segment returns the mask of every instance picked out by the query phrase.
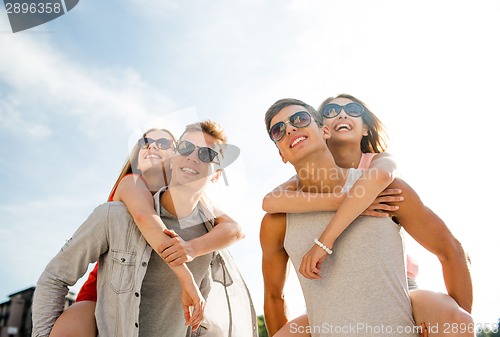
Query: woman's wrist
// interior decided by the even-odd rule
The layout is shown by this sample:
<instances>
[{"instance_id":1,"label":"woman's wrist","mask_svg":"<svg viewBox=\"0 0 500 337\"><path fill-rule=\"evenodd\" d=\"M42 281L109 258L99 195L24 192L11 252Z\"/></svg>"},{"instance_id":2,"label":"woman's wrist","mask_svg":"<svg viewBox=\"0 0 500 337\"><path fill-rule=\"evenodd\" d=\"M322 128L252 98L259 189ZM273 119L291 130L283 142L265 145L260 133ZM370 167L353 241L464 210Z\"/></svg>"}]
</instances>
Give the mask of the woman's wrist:
<instances>
[{"instance_id":1,"label":"woman's wrist","mask_svg":"<svg viewBox=\"0 0 500 337\"><path fill-rule=\"evenodd\" d=\"M330 255L334 252L319 240L320 239L315 238L314 241L315 244L321 248L329 255Z\"/></svg>"},{"instance_id":2,"label":"woman's wrist","mask_svg":"<svg viewBox=\"0 0 500 337\"><path fill-rule=\"evenodd\" d=\"M182 285L183 284L190 284L194 283L194 278L191 272L188 267L184 264L180 265L172 268Z\"/></svg>"},{"instance_id":3,"label":"woman's wrist","mask_svg":"<svg viewBox=\"0 0 500 337\"><path fill-rule=\"evenodd\" d=\"M324 244L327 248L332 249L333 246L336 240L341 233L335 233L338 232L334 230L327 233L322 233L318 238L319 241Z\"/></svg>"}]
</instances>

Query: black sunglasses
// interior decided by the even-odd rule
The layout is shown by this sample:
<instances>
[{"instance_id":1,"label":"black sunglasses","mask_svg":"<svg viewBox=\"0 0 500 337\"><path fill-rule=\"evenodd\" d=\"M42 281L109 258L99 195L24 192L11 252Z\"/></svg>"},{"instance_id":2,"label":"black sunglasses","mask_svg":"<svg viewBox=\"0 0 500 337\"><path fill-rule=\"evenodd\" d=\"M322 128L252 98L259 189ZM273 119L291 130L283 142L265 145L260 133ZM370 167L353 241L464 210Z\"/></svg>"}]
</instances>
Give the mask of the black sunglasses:
<instances>
[{"instance_id":1,"label":"black sunglasses","mask_svg":"<svg viewBox=\"0 0 500 337\"><path fill-rule=\"evenodd\" d=\"M159 149L165 150L170 148L174 146L174 141L171 139L162 138L156 139L151 138L147 137L144 137L139 139L137 143L140 149L141 148L142 149L149 148L154 142L158 148Z\"/></svg>"},{"instance_id":2,"label":"black sunglasses","mask_svg":"<svg viewBox=\"0 0 500 337\"><path fill-rule=\"evenodd\" d=\"M202 162L209 163L213 162L219 154L215 150L209 147L200 147L188 141L178 141L177 148L177 152L184 156L189 156L198 147L198 157Z\"/></svg>"},{"instance_id":3,"label":"black sunglasses","mask_svg":"<svg viewBox=\"0 0 500 337\"><path fill-rule=\"evenodd\" d=\"M352 102L342 106L338 104L334 103L327 104L322 111L322 115L326 118L333 118L339 115L342 110L344 110L346 114L352 117L359 117L363 114L365 110L363 106L356 102Z\"/></svg>"},{"instance_id":4,"label":"black sunglasses","mask_svg":"<svg viewBox=\"0 0 500 337\"><path fill-rule=\"evenodd\" d=\"M281 121L276 123L270 128L269 133L270 138L275 142L279 141L285 136L286 132L286 124L289 123L293 126L299 128L303 128L308 126L311 122L312 118L310 114L306 111L299 111L290 116L286 122Z\"/></svg>"}]
</instances>

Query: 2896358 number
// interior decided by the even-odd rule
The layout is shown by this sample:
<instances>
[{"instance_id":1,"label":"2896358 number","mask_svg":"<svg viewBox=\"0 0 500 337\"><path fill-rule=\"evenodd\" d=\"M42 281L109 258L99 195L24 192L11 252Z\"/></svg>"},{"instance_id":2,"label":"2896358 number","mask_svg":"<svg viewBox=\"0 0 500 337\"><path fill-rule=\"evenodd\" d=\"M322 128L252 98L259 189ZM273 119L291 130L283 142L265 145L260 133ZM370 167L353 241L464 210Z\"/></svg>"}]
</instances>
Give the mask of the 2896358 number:
<instances>
[{"instance_id":1,"label":"2896358 number","mask_svg":"<svg viewBox=\"0 0 500 337\"><path fill-rule=\"evenodd\" d=\"M54 13L58 14L62 12L63 9L60 3L5 3L7 14L49 14Z\"/></svg>"},{"instance_id":2,"label":"2896358 number","mask_svg":"<svg viewBox=\"0 0 500 337\"><path fill-rule=\"evenodd\" d=\"M485 324L477 323L468 323L470 324L462 323L443 323L443 333L448 334L469 333L473 333L477 331L490 332L496 333L499 331L499 327L497 323L492 324L484 323Z\"/></svg>"}]
</instances>

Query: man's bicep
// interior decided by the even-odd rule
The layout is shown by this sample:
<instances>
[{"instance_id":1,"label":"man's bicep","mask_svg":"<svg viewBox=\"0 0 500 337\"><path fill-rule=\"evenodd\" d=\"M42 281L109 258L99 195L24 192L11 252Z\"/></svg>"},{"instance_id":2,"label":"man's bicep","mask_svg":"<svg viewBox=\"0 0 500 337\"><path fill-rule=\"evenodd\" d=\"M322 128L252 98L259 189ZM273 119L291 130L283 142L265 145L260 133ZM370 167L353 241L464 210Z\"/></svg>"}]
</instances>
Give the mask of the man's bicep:
<instances>
[{"instance_id":1,"label":"man's bicep","mask_svg":"<svg viewBox=\"0 0 500 337\"><path fill-rule=\"evenodd\" d=\"M418 243L431 252L439 256L445 248L447 243L454 239L453 235L443 221L434 212L424 205L416 192L406 183L400 179L396 179L394 183L389 187L394 188L400 188L403 192L404 201L396 204L400 207L396 214L397 221Z\"/></svg>"},{"instance_id":2,"label":"man's bicep","mask_svg":"<svg viewBox=\"0 0 500 337\"><path fill-rule=\"evenodd\" d=\"M281 292L285 282L288 257L283 245L284 241L285 223L286 219L284 214L266 214L263 219L261 224L260 239L262 251L262 270L266 289L275 292Z\"/></svg>"}]
</instances>

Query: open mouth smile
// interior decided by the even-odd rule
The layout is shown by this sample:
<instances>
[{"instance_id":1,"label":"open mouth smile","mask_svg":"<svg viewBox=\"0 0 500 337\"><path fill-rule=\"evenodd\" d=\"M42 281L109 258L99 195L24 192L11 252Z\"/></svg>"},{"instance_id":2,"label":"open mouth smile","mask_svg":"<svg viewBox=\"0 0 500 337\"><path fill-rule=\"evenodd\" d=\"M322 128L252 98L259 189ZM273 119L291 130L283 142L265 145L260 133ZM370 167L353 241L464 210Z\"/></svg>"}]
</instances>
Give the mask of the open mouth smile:
<instances>
[{"instance_id":1,"label":"open mouth smile","mask_svg":"<svg viewBox=\"0 0 500 337\"><path fill-rule=\"evenodd\" d=\"M292 141L291 145L290 143L290 148L292 148L296 146L298 144L307 139L308 138L304 136L300 136L298 137Z\"/></svg>"},{"instance_id":2,"label":"open mouth smile","mask_svg":"<svg viewBox=\"0 0 500 337\"><path fill-rule=\"evenodd\" d=\"M160 159L160 160L162 159L159 155L150 153L151 154L147 154L144 158L145 159Z\"/></svg>"},{"instance_id":3,"label":"open mouth smile","mask_svg":"<svg viewBox=\"0 0 500 337\"><path fill-rule=\"evenodd\" d=\"M187 167L182 167L179 169L183 172L184 172L194 175L198 175L199 173L199 172L191 168Z\"/></svg>"},{"instance_id":4,"label":"open mouth smile","mask_svg":"<svg viewBox=\"0 0 500 337\"><path fill-rule=\"evenodd\" d=\"M348 131L352 130L352 126L348 124L344 123L343 123L336 125L336 126L334 130L337 131L341 131L343 130Z\"/></svg>"}]
</instances>

